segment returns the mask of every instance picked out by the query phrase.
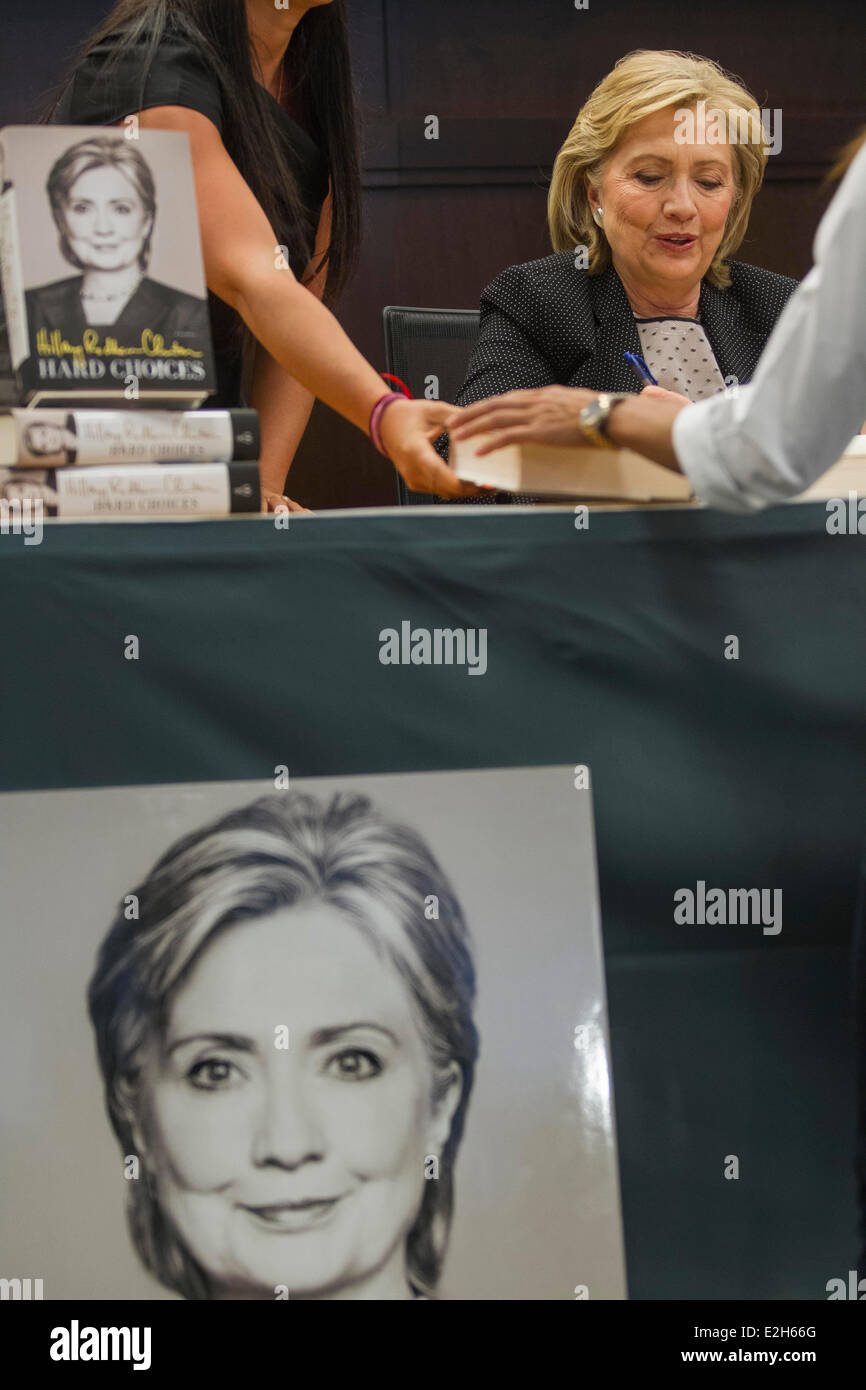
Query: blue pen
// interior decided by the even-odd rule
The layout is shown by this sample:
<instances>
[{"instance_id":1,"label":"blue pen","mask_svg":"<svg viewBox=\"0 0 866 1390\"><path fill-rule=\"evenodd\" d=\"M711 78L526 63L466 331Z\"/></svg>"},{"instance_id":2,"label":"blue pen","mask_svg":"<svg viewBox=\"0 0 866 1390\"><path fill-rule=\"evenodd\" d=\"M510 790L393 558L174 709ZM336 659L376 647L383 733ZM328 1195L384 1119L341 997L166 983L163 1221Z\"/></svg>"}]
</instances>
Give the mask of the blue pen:
<instances>
[{"instance_id":1,"label":"blue pen","mask_svg":"<svg viewBox=\"0 0 866 1390\"><path fill-rule=\"evenodd\" d=\"M657 381L652 374L643 358L636 354L629 352L624 352L624 358L633 371L642 385L658 385Z\"/></svg>"}]
</instances>

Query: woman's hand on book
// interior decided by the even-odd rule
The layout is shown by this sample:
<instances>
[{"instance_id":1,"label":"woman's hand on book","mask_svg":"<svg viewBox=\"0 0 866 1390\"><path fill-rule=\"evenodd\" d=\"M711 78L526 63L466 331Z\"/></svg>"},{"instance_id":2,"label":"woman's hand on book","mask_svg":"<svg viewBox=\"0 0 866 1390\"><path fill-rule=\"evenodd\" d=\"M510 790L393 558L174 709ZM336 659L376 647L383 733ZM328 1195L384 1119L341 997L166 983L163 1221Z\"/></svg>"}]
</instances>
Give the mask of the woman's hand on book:
<instances>
[{"instance_id":1,"label":"woman's hand on book","mask_svg":"<svg viewBox=\"0 0 866 1390\"><path fill-rule=\"evenodd\" d=\"M410 489L450 498L476 495L480 490L477 486L460 480L435 452L432 442L444 431L446 419L455 413L452 405L438 401L404 399L391 402L381 416L380 433L385 451Z\"/></svg>"}]
</instances>

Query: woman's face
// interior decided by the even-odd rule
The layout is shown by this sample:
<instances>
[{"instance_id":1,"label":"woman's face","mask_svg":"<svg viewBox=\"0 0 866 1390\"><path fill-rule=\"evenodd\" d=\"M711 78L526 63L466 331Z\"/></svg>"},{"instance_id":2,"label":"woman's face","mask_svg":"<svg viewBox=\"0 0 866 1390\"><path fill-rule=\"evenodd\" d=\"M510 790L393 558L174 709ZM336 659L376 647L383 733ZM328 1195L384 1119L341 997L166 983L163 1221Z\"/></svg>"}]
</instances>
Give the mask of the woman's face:
<instances>
[{"instance_id":1,"label":"woman's face","mask_svg":"<svg viewBox=\"0 0 866 1390\"><path fill-rule=\"evenodd\" d=\"M730 144L709 144L704 140L680 144L675 138L677 107L670 106L640 120L631 127L605 165L598 189L587 185L591 208L603 208L603 229L610 245L613 264L625 285L648 296L685 293L696 287L707 271L720 244L736 189Z\"/></svg>"},{"instance_id":2,"label":"woman's face","mask_svg":"<svg viewBox=\"0 0 866 1390\"><path fill-rule=\"evenodd\" d=\"M48 471L36 469L0 469L0 497L8 501L14 501L38 503L50 506L55 505L59 502L58 492L48 484Z\"/></svg>"},{"instance_id":3,"label":"woman's face","mask_svg":"<svg viewBox=\"0 0 866 1390\"><path fill-rule=\"evenodd\" d=\"M151 225L151 218L133 184L120 169L111 164L91 169L79 176L71 186L64 209L64 219L69 243L82 265L90 270L115 271L125 269L137 262L142 245Z\"/></svg>"},{"instance_id":4,"label":"woman's face","mask_svg":"<svg viewBox=\"0 0 866 1390\"><path fill-rule=\"evenodd\" d=\"M56 454L62 450L64 442L64 432L60 427L51 423L46 422L30 425L26 432L25 440L27 448L35 455L45 455Z\"/></svg>"},{"instance_id":5,"label":"woman's face","mask_svg":"<svg viewBox=\"0 0 866 1390\"><path fill-rule=\"evenodd\" d=\"M161 1204L220 1297L274 1298L278 1286L287 1286L290 1297L406 1298L405 1243L424 1197L426 1155L441 1153L460 1094L461 1072L454 1063L444 1101L432 1103L433 1075L404 982L357 928L332 907L320 903L287 910L225 930L205 949L171 1006L162 1046L146 1061L141 1147Z\"/></svg>"}]
</instances>

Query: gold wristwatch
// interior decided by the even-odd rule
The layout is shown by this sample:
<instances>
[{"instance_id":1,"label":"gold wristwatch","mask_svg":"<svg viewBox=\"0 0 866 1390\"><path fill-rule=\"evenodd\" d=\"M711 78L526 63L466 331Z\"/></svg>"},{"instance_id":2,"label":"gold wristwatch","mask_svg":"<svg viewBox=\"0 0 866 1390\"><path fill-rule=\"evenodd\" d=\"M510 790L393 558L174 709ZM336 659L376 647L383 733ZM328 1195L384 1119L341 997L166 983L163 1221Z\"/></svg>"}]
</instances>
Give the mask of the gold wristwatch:
<instances>
[{"instance_id":1,"label":"gold wristwatch","mask_svg":"<svg viewBox=\"0 0 866 1390\"><path fill-rule=\"evenodd\" d=\"M620 402L632 398L630 393L601 393L580 411L579 422L582 433L587 442L606 448L616 447L607 436L607 425L612 409Z\"/></svg>"}]
</instances>

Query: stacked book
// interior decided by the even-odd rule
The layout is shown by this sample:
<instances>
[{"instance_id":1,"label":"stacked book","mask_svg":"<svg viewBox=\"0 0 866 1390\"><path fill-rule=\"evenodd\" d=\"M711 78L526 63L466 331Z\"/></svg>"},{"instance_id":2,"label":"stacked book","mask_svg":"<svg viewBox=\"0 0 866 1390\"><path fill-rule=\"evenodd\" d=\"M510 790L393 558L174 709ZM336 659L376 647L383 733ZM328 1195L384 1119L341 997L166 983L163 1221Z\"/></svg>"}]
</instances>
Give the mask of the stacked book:
<instances>
[{"instance_id":1,"label":"stacked book","mask_svg":"<svg viewBox=\"0 0 866 1390\"><path fill-rule=\"evenodd\" d=\"M46 515L67 518L210 517L260 511L259 423L256 411L202 408L217 386L188 136L180 133L116 128L32 126L0 130L0 285L4 310L0 333L0 501L39 502Z\"/></svg>"},{"instance_id":2,"label":"stacked book","mask_svg":"<svg viewBox=\"0 0 866 1390\"><path fill-rule=\"evenodd\" d=\"M41 500L44 515L65 518L212 517L237 512L256 512L260 509L258 414L251 410L164 411L151 409L117 410L13 409L0 414L0 499Z\"/></svg>"}]
</instances>

